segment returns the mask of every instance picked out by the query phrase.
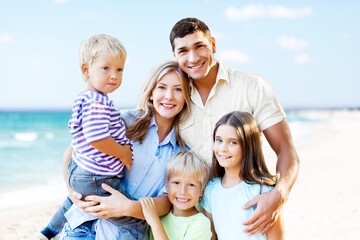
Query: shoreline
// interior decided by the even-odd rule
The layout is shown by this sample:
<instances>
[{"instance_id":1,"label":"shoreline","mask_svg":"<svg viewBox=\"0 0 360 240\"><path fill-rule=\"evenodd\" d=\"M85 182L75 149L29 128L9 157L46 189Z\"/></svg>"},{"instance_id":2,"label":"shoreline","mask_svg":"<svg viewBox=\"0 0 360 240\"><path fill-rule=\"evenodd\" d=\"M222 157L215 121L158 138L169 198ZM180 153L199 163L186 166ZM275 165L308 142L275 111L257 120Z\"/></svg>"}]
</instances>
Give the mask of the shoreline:
<instances>
[{"instance_id":1,"label":"shoreline","mask_svg":"<svg viewBox=\"0 0 360 240\"><path fill-rule=\"evenodd\" d=\"M291 240L326 239L348 239L353 240L357 239L360 233L358 226L360 222L360 178L358 171L360 164L358 153L360 146L359 134L360 130L360 111L332 110L323 111L315 110L300 110L296 112L310 121L290 123L295 145L300 159L300 172L291 192L288 200L283 209L286 239ZM60 205L67 195L66 187L62 180L61 174L55 180L45 185L16 191L0 193L0 224L1 238L9 240L14 239L36 239L37 234L48 222L55 211ZM264 149L269 169L275 169L276 158L264 141Z\"/></svg>"}]
</instances>

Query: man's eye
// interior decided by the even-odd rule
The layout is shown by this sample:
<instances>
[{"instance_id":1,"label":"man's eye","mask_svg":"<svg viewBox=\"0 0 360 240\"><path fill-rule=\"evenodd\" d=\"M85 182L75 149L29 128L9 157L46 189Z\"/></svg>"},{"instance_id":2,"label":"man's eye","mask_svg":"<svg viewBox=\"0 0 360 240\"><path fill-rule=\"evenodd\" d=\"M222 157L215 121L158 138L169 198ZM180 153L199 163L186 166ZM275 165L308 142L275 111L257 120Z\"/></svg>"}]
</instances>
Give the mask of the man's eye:
<instances>
[{"instance_id":1,"label":"man's eye","mask_svg":"<svg viewBox=\"0 0 360 240\"><path fill-rule=\"evenodd\" d=\"M178 53L180 55L182 55L186 53L186 51L184 50L179 50Z\"/></svg>"}]
</instances>

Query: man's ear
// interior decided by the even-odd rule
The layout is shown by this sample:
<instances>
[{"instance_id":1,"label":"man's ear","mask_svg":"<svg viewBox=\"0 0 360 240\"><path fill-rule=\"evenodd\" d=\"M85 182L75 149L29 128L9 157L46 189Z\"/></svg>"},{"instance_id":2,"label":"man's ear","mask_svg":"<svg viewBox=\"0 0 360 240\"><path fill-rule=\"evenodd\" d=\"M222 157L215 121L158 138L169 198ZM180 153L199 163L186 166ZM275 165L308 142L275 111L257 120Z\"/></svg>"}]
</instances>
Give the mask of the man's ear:
<instances>
[{"instance_id":1,"label":"man's ear","mask_svg":"<svg viewBox=\"0 0 360 240\"><path fill-rule=\"evenodd\" d=\"M87 77L88 77L89 73L89 69L88 64L84 63L81 65L81 70L83 75Z\"/></svg>"},{"instance_id":2,"label":"man's ear","mask_svg":"<svg viewBox=\"0 0 360 240\"><path fill-rule=\"evenodd\" d=\"M214 54L215 52L216 54L216 41L214 37L211 37L212 50Z\"/></svg>"}]
</instances>

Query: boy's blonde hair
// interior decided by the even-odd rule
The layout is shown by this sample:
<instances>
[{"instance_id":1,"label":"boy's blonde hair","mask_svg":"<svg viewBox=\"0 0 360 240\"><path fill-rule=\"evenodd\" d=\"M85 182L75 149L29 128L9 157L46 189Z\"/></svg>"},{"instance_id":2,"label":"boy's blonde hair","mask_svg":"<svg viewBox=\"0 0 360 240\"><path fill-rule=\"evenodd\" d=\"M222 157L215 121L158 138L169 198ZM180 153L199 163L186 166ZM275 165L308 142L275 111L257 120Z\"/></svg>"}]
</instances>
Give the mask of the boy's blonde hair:
<instances>
[{"instance_id":1,"label":"boy's blonde hair","mask_svg":"<svg viewBox=\"0 0 360 240\"><path fill-rule=\"evenodd\" d=\"M96 34L87 39L82 42L80 46L79 56L80 68L84 64L91 65L101 52L106 52L114 56L119 56L122 58L126 59L127 53L125 48L123 44L116 38L106 34ZM85 76L82 77L85 79Z\"/></svg>"},{"instance_id":2,"label":"boy's blonde hair","mask_svg":"<svg viewBox=\"0 0 360 240\"><path fill-rule=\"evenodd\" d=\"M202 159L196 156L194 152L189 150L187 151L181 151L168 161L166 169L166 174L167 182L172 176L176 176L190 174L201 183L201 191L203 191L206 185L209 178L209 168L206 162Z\"/></svg>"}]
</instances>

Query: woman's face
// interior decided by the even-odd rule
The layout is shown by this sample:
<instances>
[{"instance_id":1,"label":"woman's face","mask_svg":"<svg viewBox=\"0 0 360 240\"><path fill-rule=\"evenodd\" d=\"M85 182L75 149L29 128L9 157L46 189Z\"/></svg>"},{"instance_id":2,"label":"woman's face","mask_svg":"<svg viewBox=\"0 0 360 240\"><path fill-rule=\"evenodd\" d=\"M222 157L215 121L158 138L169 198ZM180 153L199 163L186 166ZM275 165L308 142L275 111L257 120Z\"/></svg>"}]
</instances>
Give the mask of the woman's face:
<instances>
[{"instance_id":1,"label":"woman's face","mask_svg":"<svg viewBox=\"0 0 360 240\"><path fill-rule=\"evenodd\" d=\"M153 105L155 109L155 117L157 122L166 120L167 121L173 121L176 115L183 109L185 101L183 94L183 90L181 85L180 76L175 72L169 72L164 75L157 83L154 88L151 94L150 98L153 102Z\"/></svg>"}]
</instances>

